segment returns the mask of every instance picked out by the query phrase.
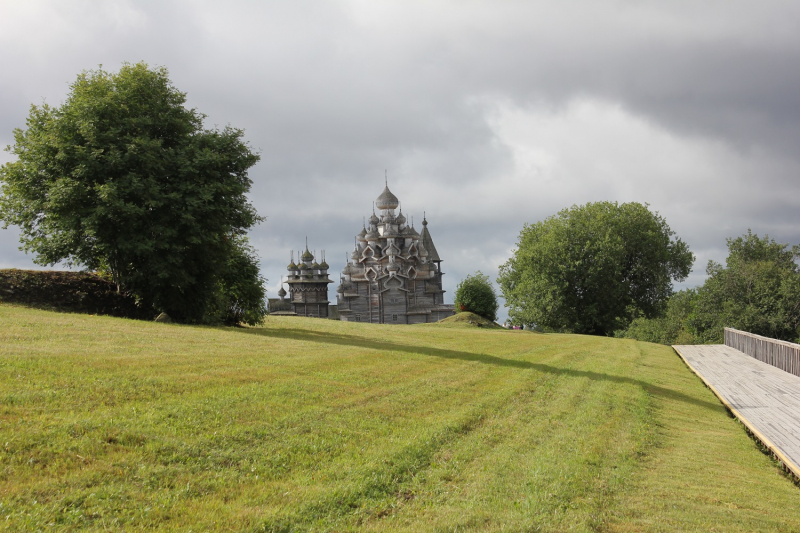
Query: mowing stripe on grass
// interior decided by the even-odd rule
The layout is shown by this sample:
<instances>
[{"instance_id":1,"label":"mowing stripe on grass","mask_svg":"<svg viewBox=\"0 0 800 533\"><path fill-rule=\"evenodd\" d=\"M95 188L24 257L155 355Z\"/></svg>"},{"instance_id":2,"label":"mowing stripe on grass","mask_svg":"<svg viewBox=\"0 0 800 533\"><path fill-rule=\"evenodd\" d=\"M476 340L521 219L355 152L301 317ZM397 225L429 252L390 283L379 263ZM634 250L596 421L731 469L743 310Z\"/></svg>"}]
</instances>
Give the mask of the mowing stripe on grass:
<instances>
[{"instance_id":1,"label":"mowing stripe on grass","mask_svg":"<svg viewBox=\"0 0 800 533\"><path fill-rule=\"evenodd\" d=\"M0 525L11 530L86 530L483 531L543 531L800 530L800 493L726 414L725 409L668 347L617 339L432 325L400 327L271 316L261 328L189 327L29 310L0 305L0 400L0 445Z\"/></svg>"}]
</instances>

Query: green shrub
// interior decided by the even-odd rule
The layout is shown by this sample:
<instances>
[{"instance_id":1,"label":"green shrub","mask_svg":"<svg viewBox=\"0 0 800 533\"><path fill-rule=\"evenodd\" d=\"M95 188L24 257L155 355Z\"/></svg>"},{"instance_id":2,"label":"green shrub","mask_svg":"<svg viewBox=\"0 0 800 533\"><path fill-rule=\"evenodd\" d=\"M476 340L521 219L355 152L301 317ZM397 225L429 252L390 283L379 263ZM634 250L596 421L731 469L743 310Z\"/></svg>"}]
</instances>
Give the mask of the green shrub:
<instances>
[{"instance_id":1,"label":"green shrub","mask_svg":"<svg viewBox=\"0 0 800 533\"><path fill-rule=\"evenodd\" d=\"M663 316L652 318L640 317L633 320L627 329L617 332L614 336L668 345L678 344L682 345L699 343L687 326L687 319L693 310L697 294L694 289L687 289L676 293L668 300L666 310Z\"/></svg>"},{"instance_id":2,"label":"green shrub","mask_svg":"<svg viewBox=\"0 0 800 533\"><path fill-rule=\"evenodd\" d=\"M474 274L468 276L460 282L457 288L455 296L455 304L456 312L471 312L488 319L495 321L498 305L496 293L487 276L478 271Z\"/></svg>"}]
</instances>

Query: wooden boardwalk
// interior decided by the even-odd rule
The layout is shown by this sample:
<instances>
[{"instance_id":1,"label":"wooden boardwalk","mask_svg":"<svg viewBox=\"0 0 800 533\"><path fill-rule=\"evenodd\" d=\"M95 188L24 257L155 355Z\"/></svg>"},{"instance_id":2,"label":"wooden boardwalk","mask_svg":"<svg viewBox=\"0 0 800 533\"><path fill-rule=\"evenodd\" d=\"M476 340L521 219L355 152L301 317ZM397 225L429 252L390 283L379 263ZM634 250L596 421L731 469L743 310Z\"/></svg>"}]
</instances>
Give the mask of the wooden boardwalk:
<instances>
[{"instance_id":1,"label":"wooden boardwalk","mask_svg":"<svg viewBox=\"0 0 800 533\"><path fill-rule=\"evenodd\" d=\"M800 478L800 377L796 376L755 359L739 351L724 345L683 345L673 347L691 369L698 375L745 426L775 454L794 475Z\"/></svg>"}]
</instances>

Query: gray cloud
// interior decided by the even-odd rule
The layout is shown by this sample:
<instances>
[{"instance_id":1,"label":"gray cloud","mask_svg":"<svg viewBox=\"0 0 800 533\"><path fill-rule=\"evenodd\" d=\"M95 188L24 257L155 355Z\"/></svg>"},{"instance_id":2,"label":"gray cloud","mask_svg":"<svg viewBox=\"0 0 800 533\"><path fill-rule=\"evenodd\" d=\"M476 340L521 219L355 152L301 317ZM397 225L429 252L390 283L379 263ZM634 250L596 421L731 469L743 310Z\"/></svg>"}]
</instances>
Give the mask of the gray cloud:
<instances>
[{"instance_id":1,"label":"gray cloud","mask_svg":"<svg viewBox=\"0 0 800 533\"><path fill-rule=\"evenodd\" d=\"M311 248L327 249L328 261L337 269L382 187L384 169L388 167L391 187L417 222L426 210L434 240L443 258L449 295L463 276L480 268L492 277L511 251L522 224L539 220L569 205L601 200L650 202L699 256L689 284L702 283L705 261L725 258L725 238L752 229L791 243L800 243L799 189L800 91L798 18L800 5L790 2L468 2L134 2L34 2L0 2L0 44L7 53L0 58L0 145L10 144L13 127L23 127L30 103L60 103L78 72L101 65L113 71L124 61L166 65L176 86L188 93L188 103L208 115L208 124L239 126L263 160L252 170L254 204L269 219L251 234L263 257L263 269L274 290L289 256L308 236ZM27 267L31 259L18 251L13 228L0 236L0 265Z\"/></svg>"}]
</instances>

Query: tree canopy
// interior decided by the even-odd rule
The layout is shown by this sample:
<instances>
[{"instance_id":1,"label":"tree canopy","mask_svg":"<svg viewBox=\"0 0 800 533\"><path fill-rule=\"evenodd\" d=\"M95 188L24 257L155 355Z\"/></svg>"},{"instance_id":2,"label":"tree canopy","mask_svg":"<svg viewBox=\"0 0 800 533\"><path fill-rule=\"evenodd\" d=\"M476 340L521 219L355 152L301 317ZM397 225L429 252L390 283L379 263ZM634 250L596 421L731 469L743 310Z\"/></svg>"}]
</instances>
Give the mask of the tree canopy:
<instances>
[{"instance_id":1,"label":"tree canopy","mask_svg":"<svg viewBox=\"0 0 800 533\"><path fill-rule=\"evenodd\" d=\"M708 277L702 286L677 293L670 299L665 315L653 319L637 318L619 336L666 344L723 343L723 327L730 327L769 337L795 342L800 340L800 270L796 261L800 254L800 246L789 247L766 236L760 237L749 230L744 236L727 239L729 253L725 266L710 260L706 270Z\"/></svg>"},{"instance_id":2,"label":"tree canopy","mask_svg":"<svg viewBox=\"0 0 800 533\"><path fill-rule=\"evenodd\" d=\"M687 316L687 325L699 342L722 342L724 327L730 327L769 337L791 341L797 341L800 327L800 272L796 260L800 255L800 246L790 247L766 236L762 238L748 230L747 234L727 240L729 255L724 266L711 260L706 268L709 278L697 291L692 312Z\"/></svg>"},{"instance_id":3,"label":"tree canopy","mask_svg":"<svg viewBox=\"0 0 800 533\"><path fill-rule=\"evenodd\" d=\"M6 148L18 158L0 168L0 217L5 223L20 226L22 249L35 254L34 262L51 265L60 262L108 272L119 287L136 295L143 303L182 321L199 321L207 314L227 268L241 241L236 240L261 219L246 197L251 185L247 172L259 159L243 140L242 129L203 129L203 114L185 107L186 95L171 84L166 68L151 68L141 63L124 65L116 74L101 69L80 73L62 106L32 105L25 129L14 130L15 145Z\"/></svg>"},{"instance_id":4,"label":"tree canopy","mask_svg":"<svg viewBox=\"0 0 800 533\"><path fill-rule=\"evenodd\" d=\"M488 276L479 271L472 275L469 275L459 283L455 295L455 307L457 311L468 311L493 321L496 320L496 316L498 307L497 296Z\"/></svg>"},{"instance_id":5,"label":"tree canopy","mask_svg":"<svg viewBox=\"0 0 800 533\"><path fill-rule=\"evenodd\" d=\"M672 281L682 281L689 275L694 258L686 243L676 237L663 218L640 203L597 202L565 209L543 221L523 226L514 254L501 268L498 280L512 320L558 330L589 334L608 335L626 326L637 316L653 317L662 312L672 292Z\"/></svg>"}]
</instances>

